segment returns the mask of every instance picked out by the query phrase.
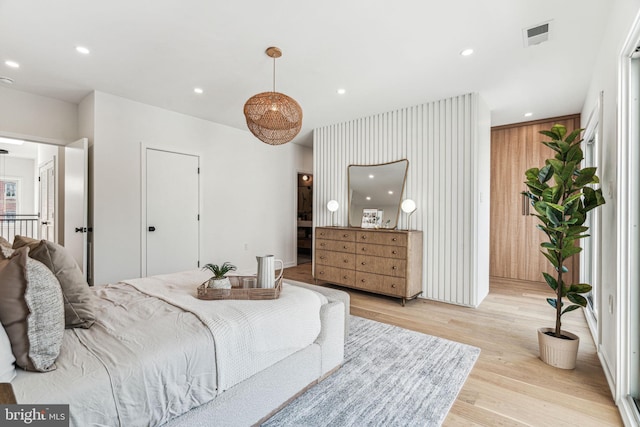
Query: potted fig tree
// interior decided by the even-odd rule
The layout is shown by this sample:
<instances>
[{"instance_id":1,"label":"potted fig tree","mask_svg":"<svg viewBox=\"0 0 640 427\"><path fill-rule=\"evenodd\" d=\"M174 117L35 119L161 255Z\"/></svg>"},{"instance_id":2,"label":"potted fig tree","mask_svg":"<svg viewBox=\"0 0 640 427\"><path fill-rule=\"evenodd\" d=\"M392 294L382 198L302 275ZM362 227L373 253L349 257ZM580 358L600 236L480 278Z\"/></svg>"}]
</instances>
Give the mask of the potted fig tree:
<instances>
[{"instance_id":1,"label":"potted fig tree","mask_svg":"<svg viewBox=\"0 0 640 427\"><path fill-rule=\"evenodd\" d=\"M555 277L543 271L544 280L555 293L555 298L547 298L547 302L555 311L555 328L542 328L537 331L540 349L540 358L549 365L564 369L574 369L579 343L579 337L562 329L562 316L581 307L586 307L587 301L583 294L591 292L591 285L583 283L571 283L567 278L568 269L565 265L566 260L580 252L579 240L588 237L588 227L584 225L589 211L605 203L601 189L594 189L591 185L599 183L595 167L579 167L584 157L581 147L580 128L568 134L565 126L555 124L550 130L539 132L552 140L541 142L556 152L555 158L546 159L544 167L528 169L525 174L528 190L523 193L529 198L540 222L537 226L549 239L541 244L543 254L553 266L556 272Z\"/></svg>"},{"instance_id":2,"label":"potted fig tree","mask_svg":"<svg viewBox=\"0 0 640 427\"><path fill-rule=\"evenodd\" d=\"M213 273L213 275L208 282L207 287L211 288L220 289L230 289L232 286L230 280L225 275L230 271L236 271L236 266L228 262L225 262L221 265L209 263L204 266L202 270L207 269Z\"/></svg>"}]
</instances>

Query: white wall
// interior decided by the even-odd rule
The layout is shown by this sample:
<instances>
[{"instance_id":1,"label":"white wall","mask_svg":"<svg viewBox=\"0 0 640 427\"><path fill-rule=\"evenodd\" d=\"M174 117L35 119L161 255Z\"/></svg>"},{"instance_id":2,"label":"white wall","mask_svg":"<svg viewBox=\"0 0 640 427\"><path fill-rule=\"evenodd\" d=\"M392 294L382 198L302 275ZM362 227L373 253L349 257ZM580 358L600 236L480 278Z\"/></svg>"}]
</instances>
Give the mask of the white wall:
<instances>
[{"instance_id":1,"label":"white wall","mask_svg":"<svg viewBox=\"0 0 640 427\"><path fill-rule=\"evenodd\" d=\"M297 178L294 171L310 168L310 149L294 144L270 146L259 141L247 132L96 91L93 101L81 104L81 121L93 119L93 233L94 283L99 284L139 276L141 272L141 145L199 155L201 168L201 263L230 261L242 269L256 270L255 255L274 254L292 266L295 262L295 235Z\"/></svg>"},{"instance_id":2,"label":"white wall","mask_svg":"<svg viewBox=\"0 0 640 427\"><path fill-rule=\"evenodd\" d=\"M477 306L489 292L488 266L489 262L488 232L489 228L490 132L489 111L477 94L468 94L351 121L314 130L314 226L330 225L331 218L325 206L329 200L336 199L340 204L335 223L346 227L348 211L347 167L351 164L378 164L407 158L409 166L403 198L412 198L419 207L412 219L412 228L424 231L423 297L462 305ZM406 215L401 214L397 228L407 228Z\"/></svg>"},{"instance_id":3,"label":"white wall","mask_svg":"<svg viewBox=\"0 0 640 427\"><path fill-rule=\"evenodd\" d=\"M30 140L64 144L74 141L78 136L78 106L74 104L50 98L0 87L0 135L17 137Z\"/></svg>"},{"instance_id":4,"label":"white wall","mask_svg":"<svg viewBox=\"0 0 640 427\"><path fill-rule=\"evenodd\" d=\"M607 26L606 35L600 47L595 69L582 111L583 127L597 103L599 93L603 91L603 120L601 124L603 138L601 156L602 164L598 173L607 203L600 208L601 222L602 261L601 286L601 303L598 320L601 327L600 344L599 349L604 368L608 377L614 384L619 381L617 365L619 338L620 340L619 326L616 321L618 301L617 244L616 234L618 225L617 216L618 193L617 170L617 145L618 131L617 127L618 101L618 84L620 53L633 22L640 8L638 2L633 0L618 0L614 4L609 21L602 24Z\"/></svg>"}]
</instances>

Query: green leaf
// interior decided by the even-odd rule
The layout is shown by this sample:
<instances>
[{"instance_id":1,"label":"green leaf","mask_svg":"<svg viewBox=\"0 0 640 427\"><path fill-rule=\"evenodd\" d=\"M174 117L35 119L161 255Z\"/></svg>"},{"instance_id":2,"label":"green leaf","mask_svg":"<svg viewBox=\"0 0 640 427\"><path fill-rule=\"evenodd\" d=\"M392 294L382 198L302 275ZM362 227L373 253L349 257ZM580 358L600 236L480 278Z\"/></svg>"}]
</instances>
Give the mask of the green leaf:
<instances>
[{"instance_id":1,"label":"green leaf","mask_svg":"<svg viewBox=\"0 0 640 427\"><path fill-rule=\"evenodd\" d=\"M588 284L572 284L569 289L569 292L582 294L590 292L592 290L592 286Z\"/></svg>"},{"instance_id":2,"label":"green leaf","mask_svg":"<svg viewBox=\"0 0 640 427\"><path fill-rule=\"evenodd\" d=\"M579 164L584 158L584 154L580 146L581 145L573 145L569 151L567 153L566 158L567 162L574 162L575 164Z\"/></svg>"},{"instance_id":3,"label":"green leaf","mask_svg":"<svg viewBox=\"0 0 640 427\"><path fill-rule=\"evenodd\" d=\"M547 207L548 206L554 209L560 213L564 213L564 207L561 205L560 205L553 203L547 203Z\"/></svg>"},{"instance_id":4,"label":"green leaf","mask_svg":"<svg viewBox=\"0 0 640 427\"><path fill-rule=\"evenodd\" d=\"M586 231L588 231L589 228L584 226L575 226L573 227L569 227L566 234L569 235L574 235L582 233Z\"/></svg>"},{"instance_id":5,"label":"green leaf","mask_svg":"<svg viewBox=\"0 0 640 427\"><path fill-rule=\"evenodd\" d=\"M562 170L564 165L564 162L560 160L556 159L546 159L545 163L552 166L554 170L554 173L558 173L557 172Z\"/></svg>"},{"instance_id":6,"label":"green leaf","mask_svg":"<svg viewBox=\"0 0 640 427\"><path fill-rule=\"evenodd\" d=\"M561 149L558 147L558 143L556 142L542 142L544 145L550 148L559 153L561 153Z\"/></svg>"},{"instance_id":7,"label":"green leaf","mask_svg":"<svg viewBox=\"0 0 640 427\"><path fill-rule=\"evenodd\" d=\"M552 126L551 131L557 135L557 139L562 139L566 133L567 131L565 125L556 124Z\"/></svg>"},{"instance_id":8,"label":"green leaf","mask_svg":"<svg viewBox=\"0 0 640 427\"><path fill-rule=\"evenodd\" d=\"M573 184L577 187L582 187L586 185L599 182L595 175L597 168L595 167L589 167L580 170L578 175ZM594 179L595 176L595 181Z\"/></svg>"},{"instance_id":9,"label":"green leaf","mask_svg":"<svg viewBox=\"0 0 640 427\"><path fill-rule=\"evenodd\" d=\"M557 271L558 267L558 259L546 252L543 252L541 251L543 254L551 263L556 269Z\"/></svg>"},{"instance_id":10,"label":"green leaf","mask_svg":"<svg viewBox=\"0 0 640 427\"><path fill-rule=\"evenodd\" d=\"M552 131L542 130L538 132L541 134L547 136L552 139L555 140L559 139L559 135L551 130Z\"/></svg>"},{"instance_id":11,"label":"green leaf","mask_svg":"<svg viewBox=\"0 0 640 427\"><path fill-rule=\"evenodd\" d=\"M581 239L588 237L590 237L590 234L579 234L581 235L576 235L566 236L564 240L567 242L569 242Z\"/></svg>"},{"instance_id":12,"label":"green leaf","mask_svg":"<svg viewBox=\"0 0 640 427\"><path fill-rule=\"evenodd\" d=\"M575 310L581 307L578 305L570 305L562 311L561 315L565 315L564 314Z\"/></svg>"},{"instance_id":13,"label":"green leaf","mask_svg":"<svg viewBox=\"0 0 640 427\"><path fill-rule=\"evenodd\" d=\"M552 276L545 272L542 273L545 279L545 280L551 289L556 290L558 285L556 279Z\"/></svg>"},{"instance_id":14,"label":"green leaf","mask_svg":"<svg viewBox=\"0 0 640 427\"><path fill-rule=\"evenodd\" d=\"M551 166L547 164L541 169L540 169L537 177L539 181L539 182L543 183L546 182L553 177L554 172Z\"/></svg>"},{"instance_id":15,"label":"green leaf","mask_svg":"<svg viewBox=\"0 0 640 427\"><path fill-rule=\"evenodd\" d=\"M546 300L550 306L551 305L553 308L557 308L557 303L556 299L552 298L547 298Z\"/></svg>"},{"instance_id":16,"label":"green leaf","mask_svg":"<svg viewBox=\"0 0 640 427\"><path fill-rule=\"evenodd\" d=\"M563 259L566 259L582 251L582 248L579 246L569 246L562 249L561 254Z\"/></svg>"},{"instance_id":17,"label":"green leaf","mask_svg":"<svg viewBox=\"0 0 640 427\"><path fill-rule=\"evenodd\" d=\"M544 242L540 244L541 247L552 250L553 251L558 251L558 248L552 243L548 242Z\"/></svg>"},{"instance_id":18,"label":"green leaf","mask_svg":"<svg viewBox=\"0 0 640 427\"><path fill-rule=\"evenodd\" d=\"M538 179L539 169L537 168L530 168L532 169L528 169L525 173L525 175L528 181L534 181Z\"/></svg>"},{"instance_id":19,"label":"green leaf","mask_svg":"<svg viewBox=\"0 0 640 427\"><path fill-rule=\"evenodd\" d=\"M571 132L571 134L565 138L565 141L569 143L572 143L576 138L584 129L580 128L578 128Z\"/></svg>"},{"instance_id":20,"label":"green leaf","mask_svg":"<svg viewBox=\"0 0 640 427\"><path fill-rule=\"evenodd\" d=\"M568 293L567 295L567 299L575 304L577 304L585 308L587 304L587 300L582 295L574 293Z\"/></svg>"},{"instance_id":21,"label":"green leaf","mask_svg":"<svg viewBox=\"0 0 640 427\"><path fill-rule=\"evenodd\" d=\"M554 209L549 206L547 206L547 208L545 212L545 216L548 218L552 225L556 226L556 227L561 225L561 221L563 220L562 215L563 214L559 213Z\"/></svg>"},{"instance_id":22,"label":"green leaf","mask_svg":"<svg viewBox=\"0 0 640 427\"><path fill-rule=\"evenodd\" d=\"M536 181L531 182L527 182L525 183L529 189L531 193L539 197L542 195L543 191L547 189L548 185L544 183L541 183L536 180Z\"/></svg>"},{"instance_id":23,"label":"green leaf","mask_svg":"<svg viewBox=\"0 0 640 427\"><path fill-rule=\"evenodd\" d=\"M570 144L567 142L562 141L558 141L558 146L560 149L562 154L566 154L569 150L570 148Z\"/></svg>"}]
</instances>

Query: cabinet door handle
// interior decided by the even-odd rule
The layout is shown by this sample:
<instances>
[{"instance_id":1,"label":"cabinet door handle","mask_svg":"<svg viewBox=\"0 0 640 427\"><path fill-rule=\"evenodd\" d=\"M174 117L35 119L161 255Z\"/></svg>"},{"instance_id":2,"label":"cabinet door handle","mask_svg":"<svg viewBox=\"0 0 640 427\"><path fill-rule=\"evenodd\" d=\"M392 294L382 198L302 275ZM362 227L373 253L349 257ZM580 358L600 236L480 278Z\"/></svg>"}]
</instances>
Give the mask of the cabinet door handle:
<instances>
[{"instance_id":1,"label":"cabinet door handle","mask_svg":"<svg viewBox=\"0 0 640 427\"><path fill-rule=\"evenodd\" d=\"M366 263L365 262L361 262L361 265L366 265Z\"/></svg>"},{"instance_id":2,"label":"cabinet door handle","mask_svg":"<svg viewBox=\"0 0 640 427\"><path fill-rule=\"evenodd\" d=\"M395 238L392 238L392 241L395 241L393 242L397 241L397 238L393 237Z\"/></svg>"},{"instance_id":3,"label":"cabinet door handle","mask_svg":"<svg viewBox=\"0 0 640 427\"><path fill-rule=\"evenodd\" d=\"M393 254L397 254L397 251L393 250L392 253Z\"/></svg>"},{"instance_id":4,"label":"cabinet door handle","mask_svg":"<svg viewBox=\"0 0 640 427\"><path fill-rule=\"evenodd\" d=\"M392 288L396 288L396 284L392 284L391 286Z\"/></svg>"},{"instance_id":5,"label":"cabinet door handle","mask_svg":"<svg viewBox=\"0 0 640 427\"><path fill-rule=\"evenodd\" d=\"M392 266L393 271L394 270L397 270L397 266Z\"/></svg>"},{"instance_id":6,"label":"cabinet door handle","mask_svg":"<svg viewBox=\"0 0 640 427\"><path fill-rule=\"evenodd\" d=\"M522 215L525 216L526 214L527 201L526 199L527 197L524 193L522 196Z\"/></svg>"},{"instance_id":7,"label":"cabinet door handle","mask_svg":"<svg viewBox=\"0 0 640 427\"><path fill-rule=\"evenodd\" d=\"M343 247L343 249L347 249L348 248L345 244Z\"/></svg>"},{"instance_id":8,"label":"cabinet door handle","mask_svg":"<svg viewBox=\"0 0 640 427\"><path fill-rule=\"evenodd\" d=\"M361 279L361 282L364 283L367 281L365 279Z\"/></svg>"},{"instance_id":9,"label":"cabinet door handle","mask_svg":"<svg viewBox=\"0 0 640 427\"><path fill-rule=\"evenodd\" d=\"M361 248L362 251L366 251L366 248L364 247Z\"/></svg>"},{"instance_id":10,"label":"cabinet door handle","mask_svg":"<svg viewBox=\"0 0 640 427\"><path fill-rule=\"evenodd\" d=\"M365 237L367 236L363 235L361 237L363 240L367 238Z\"/></svg>"}]
</instances>

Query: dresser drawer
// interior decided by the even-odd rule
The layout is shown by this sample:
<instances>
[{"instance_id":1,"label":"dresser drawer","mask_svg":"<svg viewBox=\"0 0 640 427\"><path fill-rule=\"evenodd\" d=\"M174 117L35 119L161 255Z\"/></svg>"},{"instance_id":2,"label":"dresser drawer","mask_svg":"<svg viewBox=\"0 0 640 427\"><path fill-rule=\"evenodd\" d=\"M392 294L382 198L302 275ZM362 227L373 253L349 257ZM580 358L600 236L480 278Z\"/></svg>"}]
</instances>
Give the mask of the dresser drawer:
<instances>
[{"instance_id":1,"label":"dresser drawer","mask_svg":"<svg viewBox=\"0 0 640 427\"><path fill-rule=\"evenodd\" d=\"M403 246L407 246L407 235L402 233L382 232L376 232L358 231L356 238L357 242L362 243L368 243L384 245Z\"/></svg>"},{"instance_id":2,"label":"dresser drawer","mask_svg":"<svg viewBox=\"0 0 640 427\"><path fill-rule=\"evenodd\" d=\"M323 250L316 250L316 263L318 264L336 267L341 268L351 269L351 270L355 269L355 260L356 256L352 253L334 252Z\"/></svg>"},{"instance_id":3,"label":"dresser drawer","mask_svg":"<svg viewBox=\"0 0 640 427\"><path fill-rule=\"evenodd\" d=\"M342 285L353 287L355 282L355 277L356 273L354 270L350 270L341 268L332 267L324 265L316 265L315 270L315 279L337 284L344 284Z\"/></svg>"},{"instance_id":4,"label":"dresser drawer","mask_svg":"<svg viewBox=\"0 0 640 427\"><path fill-rule=\"evenodd\" d=\"M316 239L316 250L322 250L342 252L349 253L355 253L356 246L355 242L351 242L332 240Z\"/></svg>"},{"instance_id":5,"label":"dresser drawer","mask_svg":"<svg viewBox=\"0 0 640 427\"><path fill-rule=\"evenodd\" d=\"M404 260L366 256L358 254L356 258L356 270L364 272L386 275L396 277L405 277L406 273L406 261Z\"/></svg>"},{"instance_id":6,"label":"dresser drawer","mask_svg":"<svg viewBox=\"0 0 640 427\"><path fill-rule=\"evenodd\" d=\"M407 250L406 246L399 246L379 245L366 243L356 242L356 253L361 255L365 255L381 257L401 259L406 259L407 255Z\"/></svg>"},{"instance_id":7,"label":"dresser drawer","mask_svg":"<svg viewBox=\"0 0 640 427\"><path fill-rule=\"evenodd\" d=\"M406 282L404 278L398 278L363 272L356 272L356 278L354 287L384 294L403 297L406 296Z\"/></svg>"},{"instance_id":8,"label":"dresser drawer","mask_svg":"<svg viewBox=\"0 0 640 427\"><path fill-rule=\"evenodd\" d=\"M326 229L328 228L316 228L316 239L324 239L341 241L354 242L356 236L356 232L352 230Z\"/></svg>"}]
</instances>

